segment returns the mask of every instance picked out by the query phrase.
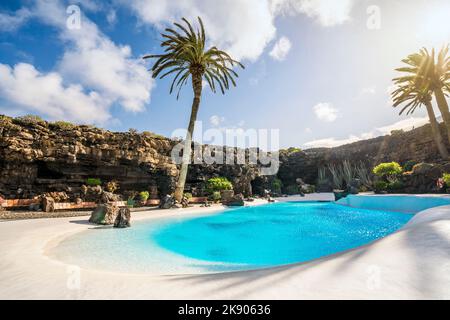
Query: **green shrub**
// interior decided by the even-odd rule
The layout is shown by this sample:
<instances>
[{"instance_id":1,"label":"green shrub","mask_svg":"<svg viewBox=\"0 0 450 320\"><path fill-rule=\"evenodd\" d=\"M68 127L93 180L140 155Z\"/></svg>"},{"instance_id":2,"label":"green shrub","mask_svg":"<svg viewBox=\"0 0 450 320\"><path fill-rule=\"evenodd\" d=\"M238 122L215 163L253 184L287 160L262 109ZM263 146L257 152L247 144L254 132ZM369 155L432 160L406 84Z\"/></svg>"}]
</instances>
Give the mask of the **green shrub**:
<instances>
[{"instance_id":1,"label":"green shrub","mask_svg":"<svg viewBox=\"0 0 450 320\"><path fill-rule=\"evenodd\" d=\"M139 193L140 199L140 200L145 201L147 201L150 195L148 191L142 191Z\"/></svg>"},{"instance_id":2,"label":"green shrub","mask_svg":"<svg viewBox=\"0 0 450 320\"><path fill-rule=\"evenodd\" d=\"M280 179L276 178L272 181L271 188L274 193L281 194L282 185L282 181Z\"/></svg>"},{"instance_id":3,"label":"green shrub","mask_svg":"<svg viewBox=\"0 0 450 320\"><path fill-rule=\"evenodd\" d=\"M398 129L400 130L392 130L390 134L393 136L403 134L405 131L402 129Z\"/></svg>"},{"instance_id":4,"label":"green shrub","mask_svg":"<svg viewBox=\"0 0 450 320\"><path fill-rule=\"evenodd\" d=\"M293 154L302 152L302 149L294 147L289 147L291 148L285 149L280 150L280 153L284 153L288 155L292 155Z\"/></svg>"},{"instance_id":5,"label":"green shrub","mask_svg":"<svg viewBox=\"0 0 450 320\"><path fill-rule=\"evenodd\" d=\"M403 166L404 171L407 172L412 171L414 166L418 163L417 162L413 160L410 160L406 162Z\"/></svg>"},{"instance_id":6,"label":"green shrub","mask_svg":"<svg viewBox=\"0 0 450 320\"><path fill-rule=\"evenodd\" d=\"M102 184L101 179L97 178L89 178L86 180L86 184L89 186L98 186Z\"/></svg>"},{"instance_id":7,"label":"green shrub","mask_svg":"<svg viewBox=\"0 0 450 320\"><path fill-rule=\"evenodd\" d=\"M298 185L290 185L285 188L285 190L287 195L294 195L299 194L299 189Z\"/></svg>"},{"instance_id":8,"label":"green shrub","mask_svg":"<svg viewBox=\"0 0 450 320\"><path fill-rule=\"evenodd\" d=\"M194 198L193 197L192 193L184 193L184 197L188 199Z\"/></svg>"},{"instance_id":9,"label":"green shrub","mask_svg":"<svg viewBox=\"0 0 450 320\"><path fill-rule=\"evenodd\" d=\"M142 134L143 136L153 138L162 140L167 138L164 137L164 136L151 132L147 131L143 131Z\"/></svg>"},{"instance_id":10,"label":"green shrub","mask_svg":"<svg viewBox=\"0 0 450 320\"><path fill-rule=\"evenodd\" d=\"M210 199L215 202L217 202L221 200L221 195L220 191L214 191L211 195Z\"/></svg>"},{"instance_id":11,"label":"green shrub","mask_svg":"<svg viewBox=\"0 0 450 320\"><path fill-rule=\"evenodd\" d=\"M375 175L381 178L386 179L391 182L395 181L396 180L398 175L402 173L403 171L402 167L396 162L391 162L389 163L382 163L373 168L373 172Z\"/></svg>"},{"instance_id":12,"label":"green shrub","mask_svg":"<svg viewBox=\"0 0 450 320\"><path fill-rule=\"evenodd\" d=\"M402 189L403 187L403 183L400 181L394 181L389 183L388 182L387 189L389 191L398 191Z\"/></svg>"},{"instance_id":13,"label":"green shrub","mask_svg":"<svg viewBox=\"0 0 450 320\"><path fill-rule=\"evenodd\" d=\"M387 191L388 187L388 183L384 181L380 180L378 181L376 181L373 186L374 187L374 191L378 193L383 191Z\"/></svg>"},{"instance_id":14,"label":"green shrub","mask_svg":"<svg viewBox=\"0 0 450 320\"><path fill-rule=\"evenodd\" d=\"M442 177L443 180L447 187L450 187L450 173L444 173Z\"/></svg>"},{"instance_id":15,"label":"green shrub","mask_svg":"<svg viewBox=\"0 0 450 320\"><path fill-rule=\"evenodd\" d=\"M232 183L226 178L224 177L215 177L217 178L212 178L208 180L206 186L206 190L210 193L212 193L216 191L231 190L233 189Z\"/></svg>"},{"instance_id":16,"label":"green shrub","mask_svg":"<svg viewBox=\"0 0 450 320\"><path fill-rule=\"evenodd\" d=\"M31 124L44 124L45 122L42 118L36 115L25 115L23 116L22 116L15 118L16 121L22 124L28 125Z\"/></svg>"},{"instance_id":17,"label":"green shrub","mask_svg":"<svg viewBox=\"0 0 450 320\"><path fill-rule=\"evenodd\" d=\"M75 126L75 125L69 122L63 121L56 121L52 123L53 126L60 129L67 130L73 129Z\"/></svg>"}]
</instances>

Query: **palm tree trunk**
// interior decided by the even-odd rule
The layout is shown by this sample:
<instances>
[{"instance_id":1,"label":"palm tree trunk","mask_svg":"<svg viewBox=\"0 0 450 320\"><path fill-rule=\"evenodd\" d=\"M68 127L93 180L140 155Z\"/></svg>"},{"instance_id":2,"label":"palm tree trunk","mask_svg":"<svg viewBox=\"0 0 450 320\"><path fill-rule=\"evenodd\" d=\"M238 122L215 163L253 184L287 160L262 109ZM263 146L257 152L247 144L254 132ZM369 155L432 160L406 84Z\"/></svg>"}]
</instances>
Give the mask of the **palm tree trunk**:
<instances>
[{"instance_id":1,"label":"palm tree trunk","mask_svg":"<svg viewBox=\"0 0 450 320\"><path fill-rule=\"evenodd\" d=\"M432 134L440 154L443 159L448 159L449 155L447 150L443 142L442 136L440 131L439 124L435 116L434 111L432 107L431 101L425 103L427 111L431 126Z\"/></svg>"},{"instance_id":2,"label":"palm tree trunk","mask_svg":"<svg viewBox=\"0 0 450 320\"><path fill-rule=\"evenodd\" d=\"M449 143L450 141L450 114L448 105L445 97L443 93L441 88L438 88L434 90L434 92L436 99L437 104L442 116L447 130L447 135Z\"/></svg>"},{"instance_id":3,"label":"palm tree trunk","mask_svg":"<svg viewBox=\"0 0 450 320\"><path fill-rule=\"evenodd\" d=\"M194 93L194 97L191 110L191 114L187 132L183 152L183 158L181 168L174 195L175 199L179 202L181 202L184 193L184 189L189 165L191 157L192 147L192 138L199 108L200 104L202 89L202 75L200 74L196 75L192 74L192 82Z\"/></svg>"}]
</instances>

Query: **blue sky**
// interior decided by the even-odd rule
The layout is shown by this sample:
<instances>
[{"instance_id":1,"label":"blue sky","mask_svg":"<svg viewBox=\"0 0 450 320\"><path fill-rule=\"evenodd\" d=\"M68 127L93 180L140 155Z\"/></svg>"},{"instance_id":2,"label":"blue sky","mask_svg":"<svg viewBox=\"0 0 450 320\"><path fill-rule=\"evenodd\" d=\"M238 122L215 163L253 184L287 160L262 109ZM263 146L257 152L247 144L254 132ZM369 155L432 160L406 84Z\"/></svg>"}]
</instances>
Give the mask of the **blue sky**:
<instances>
[{"instance_id":1,"label":"blue sky","mask_svg":"<svg viewBox=\"0 0 450 320\"><path fill-rule=\"evenodd\" d=\"M333 146L388 133L395 128L408 128L426 123L426 114L422 109L412 117L400 116L391 106L388 93L395 73L393 69L401 65L400 59L424 46L441 47L450 37L450 3L445 0L341 0L226 0L219 2L203 0L65 1L38 0L34 1L10 1L0 4L0 113L11 115L37 114L48 120L67 120L79 123L90 123L116 131L125 131L130 128L170 135L176 129L185 127L188 121L192 97L191 88L185 87L179 100L168 94L169 80L153 81L147 71L150 65L141 60L143 54L159 52L160 31L167 25L183 16L192 19L198 15L202 16L208 30L209 42L227 50L247 66L241 71L237 86L222 96L205 89L199 116L204 128L252 128L280 129L280 147L295 146L305 148L319 146ZM81 12L80 30L67 28L67 20L74 11L66 11L69 5L77 5Z\"/></svg>"}]
</instances>

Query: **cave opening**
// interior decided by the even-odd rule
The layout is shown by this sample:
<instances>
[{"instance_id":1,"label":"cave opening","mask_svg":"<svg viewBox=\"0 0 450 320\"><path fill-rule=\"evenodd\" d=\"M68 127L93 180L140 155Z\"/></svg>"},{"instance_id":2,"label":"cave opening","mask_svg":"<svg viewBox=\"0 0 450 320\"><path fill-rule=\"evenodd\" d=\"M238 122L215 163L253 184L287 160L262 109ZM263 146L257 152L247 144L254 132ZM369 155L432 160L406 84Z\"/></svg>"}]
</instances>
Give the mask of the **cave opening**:
<instances>
[{"instance_id":1,"label":"cave opening","mask_svg":"<svg viewBox=\"0 0 450 320\"><path fill-rule=\"evenodd\" d=\"M35 161L35 163L37 167L37 178L42 179L60 179L64 178L64 174L55 170L51 169L46 162L42 161Z\"/></svg>"}]
</instances>

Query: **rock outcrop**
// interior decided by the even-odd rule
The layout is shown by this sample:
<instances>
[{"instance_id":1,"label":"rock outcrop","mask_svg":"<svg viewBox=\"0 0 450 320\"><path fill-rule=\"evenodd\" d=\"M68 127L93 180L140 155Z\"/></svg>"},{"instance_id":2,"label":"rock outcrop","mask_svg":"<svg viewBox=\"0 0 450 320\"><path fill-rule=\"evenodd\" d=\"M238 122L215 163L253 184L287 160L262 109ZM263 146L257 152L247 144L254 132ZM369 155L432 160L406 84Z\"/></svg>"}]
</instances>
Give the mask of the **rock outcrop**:
<instances>
[{"instance_id":1,"label":"rock outcrop","mask_svg":"<svg viewBox=\"0 0 450 320\"><path fill-rule=\"evenodd\" d=\"M89 221L91 223L103 225L110 225L114 224L119 213L120 209L120 208L114 205L110 204L102 204L92 211Z\"/></svg>"},{"instance_id":2,"label":"rock outcrop","mask_svg":"<svg viewBox=\"0 0 450 320\"><path fill-rule=\"evenodd\" d=\"M88 193L92 194L94 190L81 190L88 178L95 177L105 182L115 179L120 185L121 191L132 190L147 190L152 186L157 186L160 193L169 193L173 188L175 180L178 174L177 166L171 162L170 153L176 141L159 137L150 134L122 133L114 133L109 131L88 126L58 125L45 122L27 122L0 116L0 169L2 173L0 180L0 191L6 198L31 198L46 192L55 191L64 191L72 197L85 199Z\"/></svg>"},{"instance_id":3,"label":"rock outcrop","mask_svg":"<svg viewBox=\"0 0 450 320\"><path fill-rule=\"evenodd\" d=\"M28 121L0 116L0 195L6 198L31 198L52 192L64 192L68 197L67 201L91 201L99 203L116 200L120 198L107 193L103 190L108 182L115 180L125 201L130 194L145 190L150 191L152 198L162 198L173 191L180 168L171 160L171 150L179 142L149 133L139 134L133 131L122 133L105 130L89 126L77 126L66 123L51 123L43 121ZM261 194L270 189L275 178L281 179L283 192L297 185L296 181L300 178L307 184L315 185L317 181L318 169L330 163L339 163L346 159L355 162L363 161L369 166L388 161L396 161L402 164L410 160L428 163L439 163L440 159L430 132L430 126L427 125L408 132L402 132L332 148L286 151L280 151L280 166L277 176L259 176L259 165L239 164L194 164L190 166L185 190L196 196L202 196L205 191L205 183L209 178L220 176L227 177L233 184L235 193L247 197L254 193ZM86 181L90 178L100 179L103 186L87 186ZM51 200L47 204L51 210ZM322 189L328 189L328 185Z\"/></svg>"},{"instance_id":4,"label":"rock outcrop","mask_svg":"<svg viewBox=\"0 0 450 320\"><path fill-rule=\"evenodd\" d=\"M114 223L114 228L127 228L131 226L131 213L129 208L127 207L122 207L124 208L120 208Z\"/></svg>"}]
</instances>

